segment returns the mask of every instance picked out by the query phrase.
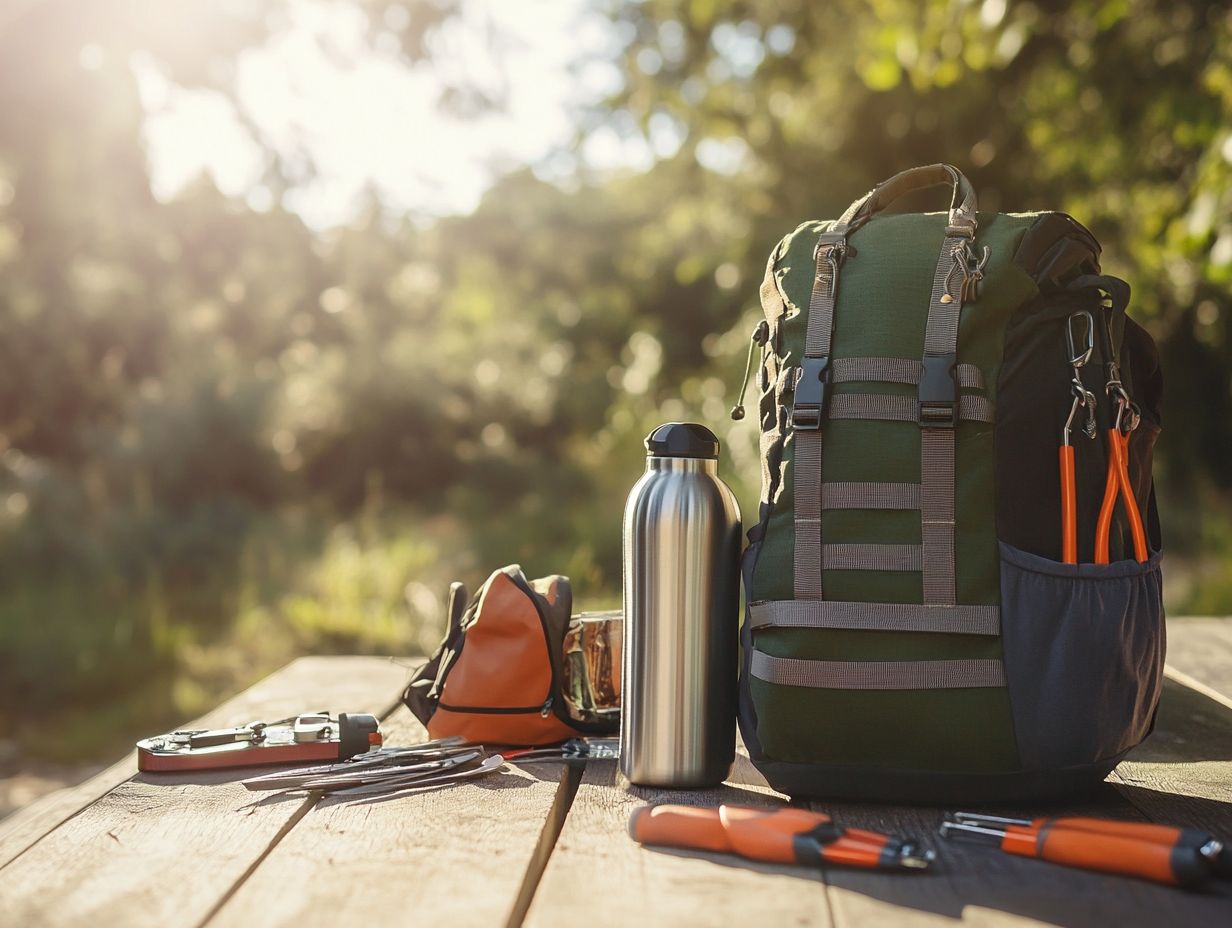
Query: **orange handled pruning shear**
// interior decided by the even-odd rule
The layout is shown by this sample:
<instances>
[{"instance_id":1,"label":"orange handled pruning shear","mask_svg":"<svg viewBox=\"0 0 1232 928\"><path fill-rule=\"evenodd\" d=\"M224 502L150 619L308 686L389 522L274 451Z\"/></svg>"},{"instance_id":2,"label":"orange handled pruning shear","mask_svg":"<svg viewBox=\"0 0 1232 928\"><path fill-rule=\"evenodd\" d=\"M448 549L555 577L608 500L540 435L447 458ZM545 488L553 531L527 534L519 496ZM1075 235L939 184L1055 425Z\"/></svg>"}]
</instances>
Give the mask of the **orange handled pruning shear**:
<instances>
[{"instance_id":1,"label":"orange handled pruning shear","mask_svg":"<svg viewBox=\"0 0 1232 928\"><path fill-rule=\"evenodd\" d=\"M1156 824L1125 822L1082 817L1021 819L958 812L940 826L942 837L967 839L998 845L1007 853L1044 860L1066 866L1140 878L1168 885L1199 886L1223 868L1224 843L1206 833Z\"/></svg>"},{"instance_id":2,"label":"orange handled pruning shear","mask_svg":"<svg viewBox=\"0 0 1232 928\"><path fill-rule=\"evenodd\" d=\"M641 844L736 854L751 860L775 863L816 865L824 863L871 869L926 869L935 855L914 841L867 830L839 828L828 815L795 808L761 808L726 805L710 808L666 804L640 807L633 812L629 824L630 837Z\"/></svg>"}]
</instances>

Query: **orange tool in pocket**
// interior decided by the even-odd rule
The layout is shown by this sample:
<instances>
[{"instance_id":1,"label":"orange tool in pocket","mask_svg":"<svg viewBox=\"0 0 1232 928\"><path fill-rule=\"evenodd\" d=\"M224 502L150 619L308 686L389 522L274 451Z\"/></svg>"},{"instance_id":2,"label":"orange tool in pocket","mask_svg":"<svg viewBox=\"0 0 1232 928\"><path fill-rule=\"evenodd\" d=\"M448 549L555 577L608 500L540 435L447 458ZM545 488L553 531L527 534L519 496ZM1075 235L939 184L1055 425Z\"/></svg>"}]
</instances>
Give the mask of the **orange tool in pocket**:
<instances>
[{"instance_id":1,"label":"orange tool in pocket","mask_svg":"<svg viewBox=\"0 0 1232 928\"><path fill-rule=\"evenodd\" d=\"M1090 359L1094 349L1094 321L1091 313L1086 310L1070 314L1066 322L1066 334L1069 364L1073 372L1071 383L1072 400L1068 415L1062 428L1059 452L1059 469L1061 496L1061 540L1062 562L1077 565L1077 504L1074 448L1070 441L1075 421L1080 410L1086 409L1086 420L1082 429L1088 438L1093 438L1096 430L1095 417L1095 395L1084 386L1080 372Z\"/></svg>"},{"instance_id":2,"label":"orange tool in pocket","mask_svg":"<svg viewBox=\"0 0 1232 928\"><path fill-rule=\"evenodd\" d=\"M1110 529L1116 502L1119 494L1127 518L1133 542L1135 559L1142 564L1149 558L1145 532L1139 508L1131 484L1128 469L1128 449L1131 431L1122 431L1120 423L1127 408L1126 404L1121 404L1117 417L1118 425L1107 431L1108 463L1104 496L1096 528L1095 551L1095 564L1108 564L1110 557ZM1137 417L1135 413L1132 422L1137 425Z\"/></svg>"}]
</instances>

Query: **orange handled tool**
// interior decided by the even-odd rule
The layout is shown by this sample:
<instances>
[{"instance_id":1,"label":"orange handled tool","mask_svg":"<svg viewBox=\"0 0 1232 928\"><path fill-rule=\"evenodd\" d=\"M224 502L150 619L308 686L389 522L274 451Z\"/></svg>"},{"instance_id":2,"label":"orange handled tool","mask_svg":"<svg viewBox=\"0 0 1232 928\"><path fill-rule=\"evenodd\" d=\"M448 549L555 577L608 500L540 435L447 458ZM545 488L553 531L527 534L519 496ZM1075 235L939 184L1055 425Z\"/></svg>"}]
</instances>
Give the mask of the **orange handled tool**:
<instances>
[{"instance_id":1,"label":"orange handled tool","mask_svg":"<svg viewBox=\"0 0 1232 928\"><path fill-rule=\"evenodd\" d=\"M1108 564L1110 560L1109 547L1111 524L1117 498L1121 497L1132 539L1135 559L1141 563L1147 562L1149 554L1145 530L1128 471L1130 436L1139 424L1140 415L1122 381L1113 332L1113 317L1124 310L1129 298L1128 288L1123 285L1109 289L1102 281L1099 286L1108 296L1109 302L1100 313L1101 346L1106 374L1105 394L1117 404L1113 427L1107 431L1107 471L1104 495L1096 526L1094 559L1096 564ZM1125 292L1116 292L1123 287Z\"/></svg>"},{"instance_id":2,"label":"orange handled tool","mask_svg":"<svg viewBox=\"0 0 1232 928\"><path fill-rule=\"evenodd\" d=\"M1062 530L1062 561L1067 564L1077 564L1077 510L1074 448L1067 441L1059 447Z\"/></svg>"},{"instance_id":3,"label":"orange handled tool","mask_svg":"<svg viewBox=\"0 0 1232 928\"><path fill-rule=\"evenodd\" d=\"M1061 540L1062 562L1077 565L1077 509L1075 463L1075 454L1070 439L1078 412L1085 408L1087 417L1082 430L1091 439L1095 434L1095 395L1085 387L1081 377L1082 368L1087 364L1094 350L1094 322L1090 312L1085 310L1070 314L1066 322L1066 333L1068 352L1068 361L1073 373L1070 384L1072 400L1068 415L1062 428L1059 452L1059 466L1061 497Z\"/></svg>"},{"instance_id":4,"label":"orange handled tool","mask_svg":"<svg viewBox=\"0 0 1232 928\"><path fill-rule=\"evenodd\" d=\"M1122 432L1120 425L1126 405L1122 404L1118 411L1117 419L1118 425L1107 431L1108 449L1108 462L1105 492L1096 528L1095 551L1095 564L1108 564L1111 521L1118 494L1122 500L1131 532L1136 560L1143 564L1148 558L1148 552L1145 531L1128 472L1128 446L1131 432Z\"/></svg>"},{"instance_id":5,"label":"orange handled tool","mask_svg":"<svg viewBox=\"0 0 1232 928\"><path fill-rule=\"evenodd\" d=\"M943 823L940 830L944 837L970 839L999 845L1003 851L1020 856L1031 857L1066 866L1140 878L1164 884L1190 887L1200 885L1209 879L1223 851L1223 844L1209 835L1193 830L1150 824L1111 821L1091 818L1014 819L957 812L954 818Z\"/></svg>"},{"instance_id":6,"label":"orange handled tool","mask_svg":"<svg viewBox=\"0 0 1232 928\"><path fill-rule=\"evenodd\" d=\"M638 808L629 819L630 836L640 844L735 854L756 861L790 864L832 864L873 869L925 869L933 861L934 853L919 846L916 842L871 831L839 828L827 815L796 808L760 808L724 805L712 809L677 805L657 805Z\"/></svg>"},{"instance_id":7,"label":"orange handled tool","mask_svg":"<svg viewBox=\"0 0 1232 928\"><path fill-rule=\"evenodd\" d=\"M1209 833L1193 829L1158 824L1086 817L1037 818L1029 820L960 812L953 815L954 821L980 825L1019 825L1039 828L1046 826L1106 834L1165 844L1170 847L1178 846L1198 849L1219 875L1232 875L1232 854L1226 844Z\"/></svg>"}]
</instances>

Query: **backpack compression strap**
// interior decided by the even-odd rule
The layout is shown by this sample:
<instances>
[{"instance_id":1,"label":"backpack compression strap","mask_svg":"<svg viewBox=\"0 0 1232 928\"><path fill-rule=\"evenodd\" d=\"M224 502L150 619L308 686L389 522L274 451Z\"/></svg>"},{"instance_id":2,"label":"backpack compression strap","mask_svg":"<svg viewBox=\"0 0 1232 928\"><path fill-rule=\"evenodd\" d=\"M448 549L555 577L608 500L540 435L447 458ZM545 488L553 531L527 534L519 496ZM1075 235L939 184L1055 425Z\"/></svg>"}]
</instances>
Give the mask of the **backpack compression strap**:
<instances>
[{"instance_id":1,"label":"backpack compression strap","mask_svg":"<svg viewBox=\"0 0 1232 928\"><path fill-rule=\"evenodd\" d=\"M904 194L939 185L950 185L953 190L946 234L933 280L915 415L922 430L921 488L920 493L923 587L925 604L949 605L955 603L954 522L954 429L962 413L957 375L956 348L963 293L949 294L948 284L958 262L966 260L976 229L976 194L967 179L951 165L939 164L900 172L854 203L830 229L820 235L815 250L816 270L810 301L808 323L792 415L795 445L794 594L797 600L821 600L824 547L822 536L822 424L829 404L828 389L834 378L830 359L839 271L850 250L846 237ZM893 564L870 563L862 566L907 570L897 561ZM885 546L868 546L867 555L873 556Z\"/></svg>"}]
</instances>

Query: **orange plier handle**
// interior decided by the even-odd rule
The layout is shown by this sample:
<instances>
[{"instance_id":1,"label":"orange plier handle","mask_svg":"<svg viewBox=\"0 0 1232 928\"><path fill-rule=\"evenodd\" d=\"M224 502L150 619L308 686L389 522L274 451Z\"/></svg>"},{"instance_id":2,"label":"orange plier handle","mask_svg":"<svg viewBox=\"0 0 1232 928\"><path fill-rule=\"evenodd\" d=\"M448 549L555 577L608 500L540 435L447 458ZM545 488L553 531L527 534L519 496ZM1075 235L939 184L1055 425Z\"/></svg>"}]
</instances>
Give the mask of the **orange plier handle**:
<instances>
[{"instance_id":1,"label":"orange plier handle","mask_svg":"<svg viewBox=\"0 0 1232 928\"><path fill-rule=\"evenodd\" d=\"M1122 432L1118 426L1107 430L1108 461L1104 495L1096 527L1095 546L1095 564L1109 564L1111 523L1116 502L1119 495L1128 520L1133 542L1135 559L1144 564L1149 556L1144 526L1128 472L1128 449L1131 432Z\"/></svg>"},{"instance_id":2,"label":"orange plier handle","mask_svg":"<svg viewBox=\"0 0 1232 928\"><path fill-rule=\"evenodd\" d=\"M797 808L761 808L725 805L714 808L662 804L637 808L630 817L629 830L635 841L648 845L736 854L751 860L784 864L817 864L823 862L863 868L891 867L883 852L895 841L890 836L870 831L838 828L827 815Z\"/></svg>"},{"instance_id":3,"label":"orange plier handle","mask_svg":"<svg viewBox=\"0 0 1232 928\"><path fill-rule=\"evenodd\" d=\"M1061 488L1061 511L1062 561L1067 564L1077 564L1077 511L1075 465L1074 447L1069 444L1064 444L1059 447L1060 484Z\"/></svg>"}]
</instances>

